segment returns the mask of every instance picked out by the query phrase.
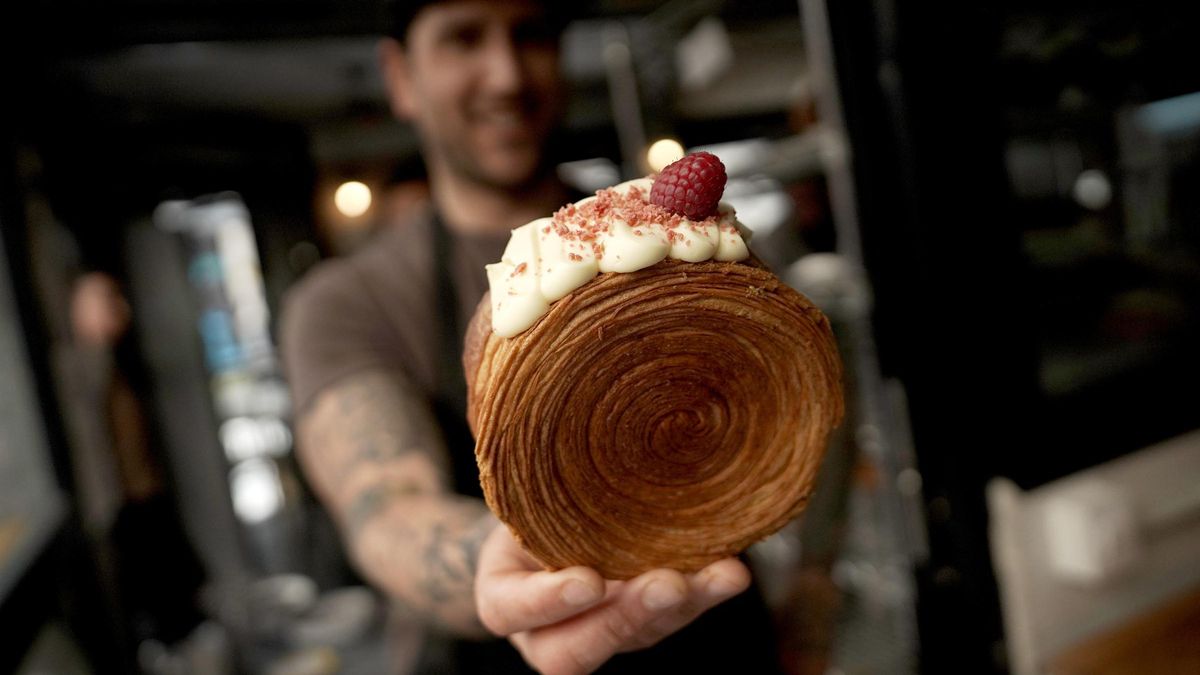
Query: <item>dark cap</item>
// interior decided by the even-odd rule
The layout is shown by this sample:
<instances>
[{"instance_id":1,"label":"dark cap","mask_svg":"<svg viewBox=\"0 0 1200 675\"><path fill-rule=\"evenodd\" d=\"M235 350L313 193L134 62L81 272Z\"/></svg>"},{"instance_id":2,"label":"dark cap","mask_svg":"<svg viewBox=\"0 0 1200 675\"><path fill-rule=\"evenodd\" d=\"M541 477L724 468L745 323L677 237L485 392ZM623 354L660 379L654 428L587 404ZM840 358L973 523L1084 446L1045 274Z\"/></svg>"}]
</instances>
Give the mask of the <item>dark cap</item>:
<instances>
[{"instance_id":1,"label":"dark cap","mask_svg":"<svg viewBox=\"0 0 1200 675\"><path fill-rule=\"evenodd\" d=\"M422 9L427 6L443 0L389 0L387 4L388 16L388 24L387 29L390 36L403 41L413 20Z\"/></svg>"},{"instance_id":2,"label":"dark cap","mask_svg":"<svg viewBox=\"0 0 1200 675\"><path fill-rule=\"evenodd\" d=\"M402 42L406 39L408 30L416 16L426 7L443 2L449 2L453 0L387 0L388 22L388 35ZM537 0L545 9L547 18L551 23L553 28L560 30L565 27L570 18L569 11L562 7L563 3L550 0Z\"/></svg>"}]
</instances>

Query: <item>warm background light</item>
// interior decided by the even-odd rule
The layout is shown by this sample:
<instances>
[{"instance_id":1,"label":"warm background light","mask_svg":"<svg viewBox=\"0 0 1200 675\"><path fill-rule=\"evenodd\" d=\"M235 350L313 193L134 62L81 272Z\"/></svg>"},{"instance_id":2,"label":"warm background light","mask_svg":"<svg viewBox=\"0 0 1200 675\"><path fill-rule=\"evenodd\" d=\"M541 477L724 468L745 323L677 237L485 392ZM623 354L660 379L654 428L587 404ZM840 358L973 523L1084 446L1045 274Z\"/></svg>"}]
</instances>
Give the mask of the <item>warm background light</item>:
<instances>
[{"instance_id":1,"label":"warm background light","mask_svg":"<svg viewBox=\"0 0 1200 675\"><path fill-rule=\"evenodd\" d=\"M659 172L668 165L684 156L684 148L679 142L673 139L665 138L656 141L649 146L646 157L649 168L654 172Z\"/></svg>"},{"instance_id":2,"label":"warm background light","mask_svg":"<svg viewBox=\"0 0 1200 675\"><path fill-rule=\"evenodd\" d=\"M353 218L363 215L370 207L372 202L372 196L370 188L366 185L357 181L351 181L341 184L336 190L334 196L334 202L338 211L345 216Z\"/></svg>"}]
</instances>

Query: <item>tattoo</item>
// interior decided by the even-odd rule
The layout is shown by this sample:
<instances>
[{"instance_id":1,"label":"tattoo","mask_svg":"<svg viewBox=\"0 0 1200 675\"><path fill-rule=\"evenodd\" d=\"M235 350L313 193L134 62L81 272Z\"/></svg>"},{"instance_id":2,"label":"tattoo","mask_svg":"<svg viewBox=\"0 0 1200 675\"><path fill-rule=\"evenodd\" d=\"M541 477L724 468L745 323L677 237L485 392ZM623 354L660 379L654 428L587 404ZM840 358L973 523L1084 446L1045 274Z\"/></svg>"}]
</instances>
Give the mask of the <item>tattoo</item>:
<instances>
[{"instance_id":1,"label":"tattoo","mask_svg":"<svg viewBox=\"0 0 1200 675\"><path fill-rule=\"evenodd\" d=\"M412 390L401 375L373 372L347 378L323 393L301 423L302 444L318 466L319 478L329 489L336 491L354 473L365 466L381 465L415 455L427 458L436 471L443 485L447 483L449 474L447 459L440 433L424 399Z\"/></svg>"},{"instance_id":2,"label":"tattoo","mask_svg":"<svg viewBox=\"0 0 1200 675\"><path fill-rule=\"evenodd\" d=\"M354 498L346 508L344 514L344 526L347 537L354 538L368 522L395 498L416 494L420 491L418 487L409 483L399 484L381 484L370 487Z\"/></svg>"},{"instance_id":3,"label":"tattoo","mask_svg":"<svg viewBox=\"0 0 1200 675\"><path fill-rule=\"evenodd\" d=\"M479 556L479 551L485 538L495 525L491 518L480 518L465 531L451 532L444 522L435 524L422 552L422 560L424 572L420 589L431 602L440 604L451 600L466 592L472 592Z\"/></svg>"}]
</instances>

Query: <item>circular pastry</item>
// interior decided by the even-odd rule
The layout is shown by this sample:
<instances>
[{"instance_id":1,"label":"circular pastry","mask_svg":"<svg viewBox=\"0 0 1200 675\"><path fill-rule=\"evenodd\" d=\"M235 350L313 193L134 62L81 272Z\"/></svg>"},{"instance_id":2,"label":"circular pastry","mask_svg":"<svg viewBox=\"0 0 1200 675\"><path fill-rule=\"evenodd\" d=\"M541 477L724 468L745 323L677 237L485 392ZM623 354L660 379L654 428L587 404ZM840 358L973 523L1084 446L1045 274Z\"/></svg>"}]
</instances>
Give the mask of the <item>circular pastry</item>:
<instances>
[{"instance_id":1,"label":"circular pastry","mask_svg":"<svg viewBox=\"0 0 1200 675\"><path fill-rule=\"evenodd\" d=\"M468 420L477 439L476 454L486 502L528 552L551 569L585 564L611 579L626 579L660 566L689 573L740 551L780 529L805 507L830 433L842 418L841 365L827 318L811 303L754 260L689 262L666 257L642 269L625 272L603 271L550 304L525 329L505 337L493 326L494 298L483 298L465 338L464 363L468 388ZM518 278L526 269L509 261L505 274Z\"/></svg>"}]
</instances>

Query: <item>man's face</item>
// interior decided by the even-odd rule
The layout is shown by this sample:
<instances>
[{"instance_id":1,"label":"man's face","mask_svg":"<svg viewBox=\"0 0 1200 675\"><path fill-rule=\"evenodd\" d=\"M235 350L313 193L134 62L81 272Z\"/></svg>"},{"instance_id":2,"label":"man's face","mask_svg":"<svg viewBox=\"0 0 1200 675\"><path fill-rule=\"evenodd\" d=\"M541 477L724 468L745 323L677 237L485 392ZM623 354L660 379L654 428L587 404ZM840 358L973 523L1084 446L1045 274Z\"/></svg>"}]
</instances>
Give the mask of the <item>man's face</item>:
<instances>
[{"instance_id":1,"label":"man's face","mask_svg":"<svg viewBox=\"0 0 1200 675\"><path fill-rule=\"evenodd\" d=\"M430 162L477 183L504 189L521 188L539 175L549 134L557 123L561 109L562 87L559 73L557 35L551 32L539 3L519 1L502 3L479 0L434 3L420 12L411 24L399 63L386 69L395 110L415 123Z\"/></svg>"}]
</instances>

